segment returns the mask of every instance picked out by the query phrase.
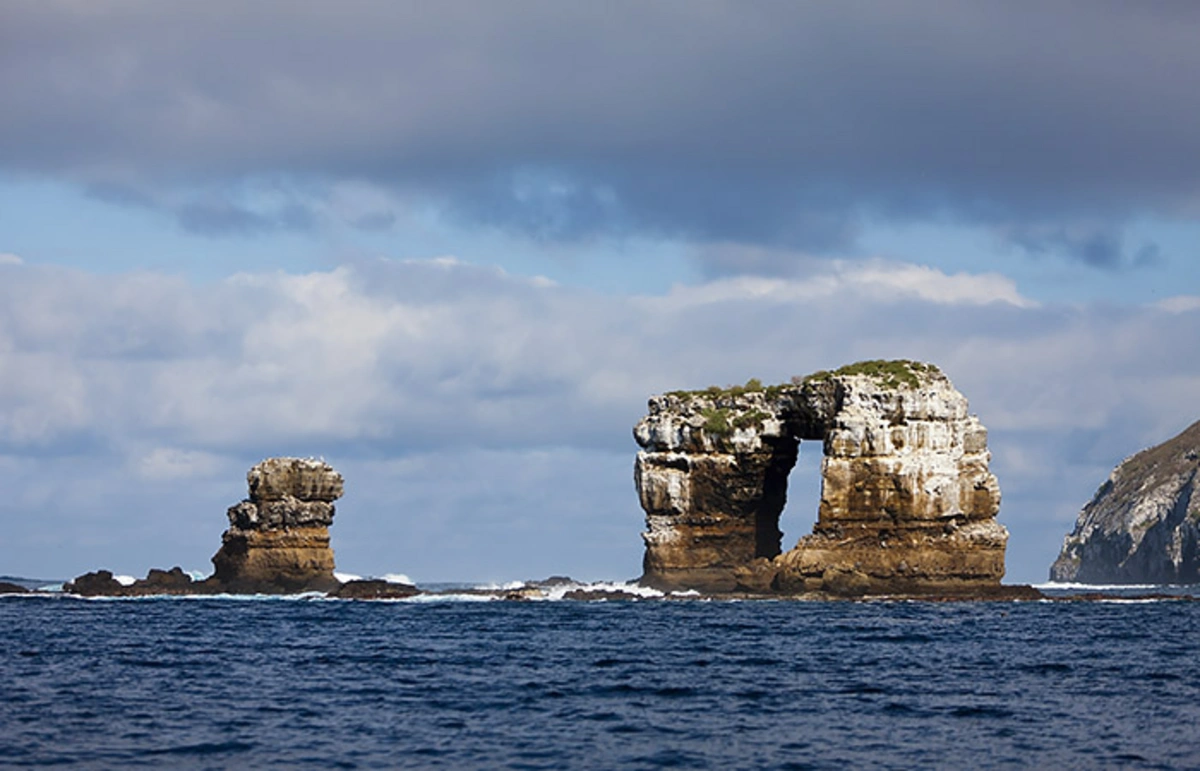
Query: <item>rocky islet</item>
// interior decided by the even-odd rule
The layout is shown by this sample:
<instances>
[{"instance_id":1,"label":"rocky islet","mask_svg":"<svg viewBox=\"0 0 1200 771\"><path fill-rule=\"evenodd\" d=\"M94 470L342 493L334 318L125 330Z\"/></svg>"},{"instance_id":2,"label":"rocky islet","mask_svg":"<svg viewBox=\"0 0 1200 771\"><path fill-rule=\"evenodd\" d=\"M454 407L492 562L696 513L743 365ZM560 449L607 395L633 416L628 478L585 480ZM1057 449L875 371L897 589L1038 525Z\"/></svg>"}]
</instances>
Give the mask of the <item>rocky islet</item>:
<instances>
[{"instance_id":1,"label":"rocky islet","mask_svg":"<svg viewBox=\"0 0 1200 771\"><path fill-rule=\"evenodd\" d=\"M1119 464L1080 513L1073 531L1066 536L1060 555L1050 568L1051 581L1096 584L1200 584L1200 480L1200 422L1196 422L1171 440L1139 452Z\"/></svg>"},{"instance_id":2,"label":"rocky islet","mask_svg":"<svg viewBox=\"0 0 1200 771\"><path fill-rule=\"evenodd\" d=\"M341 586L334 574L334 557L328 529L335 514L334 501L342 496L344 489L343 477L325 462L311 459L273 458L257 464L247 474L249 497L228 509L229 528L222 534L222 546L213 559L215 571L213 579L228 591L235 593L291 593L309 591L330 592Z\"/></svg>"},{"instance_id":3,"label":"rocky islet","mask_svg":"<svg viewBox=\"0 0 1200 771\"><path fill-rule=\"evenodd\" d=\"M942 594L997 595L1026 592L1024 587L1001 588L1008 531L995 520L1000 504L999 484L990 470L986 428L968 410L968 402L936 366L912 361L869 361L796 379L788 385L765 387L753 381L744 387L670 393L650 398L648 414L633 429L639 446L634 475L647 523L643 581L655 586L714 592L851 595ZM783 551L778 523L786 500L787 479L804 441L822 447L822 490L816 527L791 550Z\"/></svg>"},{"instance_id":4,"label":"rocky islet","mask_svg":"<svg viewBox=\"0 0 1200 771\"><path fill-rule=\"evenodd\" d=\"M336 513L334 502L343 495L344 481L341 475L321 459L269 458L252 467L247 474L248 497L227 510L229 526L222 536L222 545L212 559L215 573L207 579L195 581L178 566L168 571L151 569L146 578L125 585L116 579L110 571L102 570L82 575L64 586L64 591L85 596L121 596L229 594L290 594L313 592L356 598L391 598L415 595L419 590L409 585L367 580L342 583L334 575L335 562L328 529Z\"/></svg>"}]
</instances>

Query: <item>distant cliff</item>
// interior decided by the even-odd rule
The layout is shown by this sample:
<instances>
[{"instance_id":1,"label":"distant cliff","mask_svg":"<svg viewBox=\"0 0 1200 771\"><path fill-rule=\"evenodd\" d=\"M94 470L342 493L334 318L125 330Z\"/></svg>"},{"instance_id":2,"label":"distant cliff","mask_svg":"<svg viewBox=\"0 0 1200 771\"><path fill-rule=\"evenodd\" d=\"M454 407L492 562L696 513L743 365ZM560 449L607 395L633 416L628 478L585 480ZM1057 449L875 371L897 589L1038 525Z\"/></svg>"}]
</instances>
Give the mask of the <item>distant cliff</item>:
<instances>
[{"instance_id":1,"label":"distant cliff","mask_svg":"<svg viewBox=\"0 0 1200 771\"><path fill-rule=\"evenodd\" d=\"M1096 584L1177 583L1200 583L1200 495L1196 494L1200 478L1200 421L1173 439L1132 456L1119 464L1080 514L1073 532L1066 537L1061 553L1050 569L1050 580Z\"/></svg>"}]
</instances>

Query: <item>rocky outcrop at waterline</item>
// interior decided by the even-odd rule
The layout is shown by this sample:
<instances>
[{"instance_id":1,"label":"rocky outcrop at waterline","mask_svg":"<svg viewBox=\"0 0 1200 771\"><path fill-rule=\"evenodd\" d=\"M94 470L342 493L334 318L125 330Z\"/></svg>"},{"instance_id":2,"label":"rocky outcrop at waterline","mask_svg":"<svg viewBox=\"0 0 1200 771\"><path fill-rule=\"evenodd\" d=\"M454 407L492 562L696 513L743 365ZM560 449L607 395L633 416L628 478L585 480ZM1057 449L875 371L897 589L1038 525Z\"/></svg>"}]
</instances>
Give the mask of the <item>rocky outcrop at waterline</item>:
<instances>
[{"instance_id":1,"label":"rocky outcrop at waterline","mask_svg":"<svg viewBox=\"0 0 1200 771\"><path fill-rule=\"evenodd\" d=\"M334 576L334 557L328 529L335 514L334 501L343 494L343 477L322 460L291 458L269 458L252 467L247 474L249 497L227 509L228 529L222 534L222 545L212 559L216 572L205 580L195 581L177 566L168 571L151 569L146 578L127 584L117 580L110 571L102 570L85 574L64 585L64 591L85 596L131 596L235 593L289 594L307 592L338 592L345 588ZM371 586L346 590L364 595L372 594ZM397 590L388 588L374 593L393 597Z\"/></svg>"},{"instance_id":2,"label":"rocky outcrop at waterline","mask_svg":"<svg viewBox=\"0 0 1200 771\"><path fill-rule=\"evenodd\" d=\"M363 579L350 581L340 585L331 595L343 599L403 599L422 594L421 590L412 584L394 582L381 579Z\"/></svg>"},{"instance_id":3,"label":"rocky outcrop at waterline","mask_svg":"<svg viewBox=\"0 0 1200 771\"><path fill-rule=\"evenodd\" d=\"M84 574L63 585L63 592L85 596L127 597L162 595L178 595L208 593L217 593L222 590L214 582L208 581L196 582L178 566L168 571L151 569L146 578L128 583L123 583L115 577L111 571L100 570Z\"/></svg>"},{"instance_id":4,"label":"rocky outcrop at waterline","mask_svg":"<svg viewBox=\"0 0 1200 771\"><path fill-rule=\"evenodd\" d=\"M328 529L335 514L334 501L342 495L344 483L341 475L322 460L292 458L272 458L257 464L247 474L249 497L228 509L229 527L222 536L222 546L212 560L215 568L214 579L227 591L235 593L292 593L308 591L331 591L341 586L334 576L334 557Z\"/></svg>"},{"instance_id":5,"label":"rocky outcrop at waterline","mask_svg":"<svg viewBox=\"0 0 1200 771\"><path fill-rule=\"evenodd\" d=\"M1052 581L1097 584L1200 584L1200 482L1200 421L1169 441L1138 453L1119 464L1079 515L1074 530L1065 539L1061 553L1049 571Z\"/></svg>"},{"instance_id":6,"label":"rocky outcrop at waterline","mask_svg":"<svg viewBox=\"0 0 1200 771\"><path fill-rule=\"evenodd\" d=\"M714 592L818 593L838 595L994 593L1003 576L1007 531L995 520L1000 504L1000 487L990 470L986 428L968 410L967 400L936 366L911 361L874 361L794 379L789 385L765 387L753 380L745 387L669 393L650 399L648 413L633 430L641 449L635 464L636 485L646 521L643 582L656 586ZM823 449L821 498L815 530L783 553L778 522L786 500L787 479L803 441L820 442Z\"/></svg>"}]
</instances>

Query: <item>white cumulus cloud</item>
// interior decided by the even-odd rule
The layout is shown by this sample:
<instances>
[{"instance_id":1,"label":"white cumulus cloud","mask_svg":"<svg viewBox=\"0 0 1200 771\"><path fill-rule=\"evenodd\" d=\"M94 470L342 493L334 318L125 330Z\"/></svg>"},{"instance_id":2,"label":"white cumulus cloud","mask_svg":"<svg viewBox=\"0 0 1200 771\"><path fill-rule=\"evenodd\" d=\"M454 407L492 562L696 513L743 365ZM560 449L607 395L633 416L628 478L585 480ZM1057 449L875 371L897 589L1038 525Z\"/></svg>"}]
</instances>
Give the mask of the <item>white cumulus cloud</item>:
<instances>
[{"instance_id":1,"label":"white cumulus cloud","mask_svg":"<svg viewBox=\"0 0 1200 771\"><path fill-rule=\"evenodd\" d=\"M1073 515L1117 461L1140 448L1165 439L1195 420L1200 361L1190 353L1200 335L1200 315L1180 307L1059 307L1029 303L1003 276L943 273L917 264L844 263L805 278L723 278L658 295L620 296L585 292L457 260L376 261L303 274L258 272L203 286L152 273L106 276L27 265L14 265L0 286L0 378L0 517L16 524L0 548L0 567L12 572L63 576L104 565L131 573L178 563L203 568L224 525L224 508L245 496L244 470L267 455L325 456L348 478L334 533L340 567L366 575L400 571L420 580L526 579L551 570L591 578L628 578L640 560L640 513L629 476L634 450L630 432L651 393L760 379L770 382L867 358L917 358L942 365L988 427L1005 501L1001 518L1011 528L1010 578L1040 581ZM812 521L814 480L796 479L790 499L801 523Z\"/></svg>"}]
</instances>

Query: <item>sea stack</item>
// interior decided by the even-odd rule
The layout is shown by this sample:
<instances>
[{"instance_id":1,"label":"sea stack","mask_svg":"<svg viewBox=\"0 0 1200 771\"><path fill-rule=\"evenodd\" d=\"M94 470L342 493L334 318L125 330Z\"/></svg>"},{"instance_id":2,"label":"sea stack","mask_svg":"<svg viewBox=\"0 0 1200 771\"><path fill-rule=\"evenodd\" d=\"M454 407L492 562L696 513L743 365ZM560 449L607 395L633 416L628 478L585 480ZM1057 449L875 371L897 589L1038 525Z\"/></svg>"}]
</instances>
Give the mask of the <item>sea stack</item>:
<instances>
[{"instance_id":1,"label":"sea stack","mask_svg":"<svg viewBox=\"0 0 1200 771\"><path fill-rule=\"evenodd\" d=\"M335 513L334 501L343 494L343 477L320 459L270 458L254 466L247 474L249 497L228 509L229 527L222 536L222 547L212 559L215 569L212 581L224 591L239 593L290 593L308 591L330 592L338 588L339 583L333 574L334 558L328 530Z\"/></svg>"},{"instance_id":2,"label":"sea stack","mask_svg":"<svg viewBox=\"0 0 1200 771\"><path fill-rule=\"evenodd\" d=\"M1119 464L1079 515L1074 529L1065 539L1062 551L1050 570L1051 581L1096 584L1200 584L1200 482L1200 421L1169 441L1137 453Z\"/></svg>"},{"instance_id":3,"label":"sea stack","mask_svg":"<svg viewBox=\"0 0 1200 771\"><path fill-rule=\"evenodd\" d=\"M755 380L743 387L663 394L650 399L648 413L633 430L639 451L634 474L647 525L643 582L662 588L695 589L706 592L821 593L836 595L929 594L993 594L1000 589L1008 531L995 520L1000 504L999 484L990 471L986 429L968 410L967 400L935 365L910 361L870 361L800 378L787 385L764 387ZM818 520L812 532L782 554L779 517L786 500L787 479L804 440L819 442L823 452Z\"/></svg>"}]
</instances>

